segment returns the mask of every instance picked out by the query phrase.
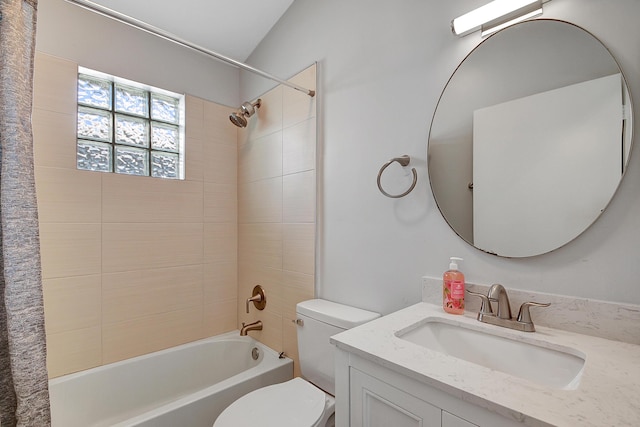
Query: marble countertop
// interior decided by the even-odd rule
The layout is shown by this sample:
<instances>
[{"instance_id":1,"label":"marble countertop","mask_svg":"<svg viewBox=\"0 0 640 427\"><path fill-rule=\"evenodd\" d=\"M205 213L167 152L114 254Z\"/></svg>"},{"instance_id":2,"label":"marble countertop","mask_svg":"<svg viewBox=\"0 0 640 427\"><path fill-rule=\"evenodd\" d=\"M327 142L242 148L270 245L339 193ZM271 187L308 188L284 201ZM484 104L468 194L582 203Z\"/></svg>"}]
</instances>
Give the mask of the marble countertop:
<instances>
[{"instance_id":1,"label":"marble countertop","mask_svg":"<svg viewBox=\"0 0 640 427\"><path fill-rule=\"evenodd\" d=\"M440 306L422 302L333 336L331 342L340 348L484 408L529 426L640 426L640 346L561 330L537 326L534 333L521 332L478 322L473 312L460 317L445 313ZM587 356L579 386L573 390L553 389L541 386L535 383L440 353L397 337L395 333L433 316L484 329L493 334L548 347L570 347Z\"/></svg>"}]
</instances>

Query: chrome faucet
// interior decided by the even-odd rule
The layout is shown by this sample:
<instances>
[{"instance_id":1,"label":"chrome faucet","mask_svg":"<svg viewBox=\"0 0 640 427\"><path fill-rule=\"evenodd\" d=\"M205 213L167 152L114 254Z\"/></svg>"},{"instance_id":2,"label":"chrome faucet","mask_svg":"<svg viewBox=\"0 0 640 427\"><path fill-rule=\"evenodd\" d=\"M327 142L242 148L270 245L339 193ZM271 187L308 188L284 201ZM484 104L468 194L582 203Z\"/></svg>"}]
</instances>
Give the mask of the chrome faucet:
<instances>
[{"instance_id":1,"label":"chrome faucet","mask_svg":"<svg viewBox=\"0 0 640 427\"><path fill-rule=\"evenodd\" d=\"M466 290L471 295L481 297L481 306L476 320L481 322L526 332L535 332L535 327L531 318L529 307L533 306L544 307L548 307L551 303L524 302L521 306L517 318L512 318L510 304L506 289L501 284L495 284L490 287L487 295ZM497 302L497 309L495 315L492 308L491 302Z\"/></svg>"},{"instance_id":2,"label":"chrome faucet","mask_svg":"<svg viewBox=\"0 0 640 427\"><path fill-rule=\"evenodd\" d=\"M261 321L259 319L258 321L244 325L246 324L242 321L242 327L240 331L240 336L246 336L248 331L255 330L261 330L263 329L263 325Z\"/></svg>"}]
</instances>

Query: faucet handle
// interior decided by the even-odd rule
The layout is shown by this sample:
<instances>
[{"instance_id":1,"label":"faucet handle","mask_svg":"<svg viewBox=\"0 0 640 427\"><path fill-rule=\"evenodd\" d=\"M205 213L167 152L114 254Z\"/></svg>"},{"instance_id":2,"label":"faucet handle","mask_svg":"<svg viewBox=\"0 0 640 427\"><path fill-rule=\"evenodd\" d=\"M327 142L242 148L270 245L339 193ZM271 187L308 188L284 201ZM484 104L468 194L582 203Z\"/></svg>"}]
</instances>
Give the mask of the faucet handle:
<instances>
[{"instance_id":1,"label":"faucet handle","mask_svg":"<svg viewBox=\"0 0 640 427\"><path fill-rule=\"evenodd\" d=\"M481 303L480 310L478 314L479 318L483 315L493 315L493 312L491 304L489 298L485 295L481 293L466 290L467 293L471 295L476 296L481 298Z\"/></svg>"},{"instance_id":2,"label":"faucet handle","mask_svg":"<svg viewBox=\"0 0 640 427\"><path fill-rule=\"evenodd\" d=\"M253 302L255 307L259 310L263 310L266 305L266 296L264 290L260 285L256 285L253 289L252 293L252 297L248 298L246 301L246 313L249 313L249 306L250 302Z\"/></svg>"},{"instance_id":3,"label":"faucet handle","mask_svg":"<svg viewBox=\"0 0 640 427\"><path fill-rule=\"evenodd\" d=\"M259 294L246 299L246 313L249 313L249 306L250 302L258 303L262 301L262 296Z\"/></svg>"},{"instance_id":4,"label":"faucet handle","mask_svg":"<svg viewBox=\"0 0 640 427\"><path fill-rule=\"evenodd\" d=\"M526 302L524 302L521 306L517 317L517 321L522 323L529 324L533 327L533 324L530 313L530 306L542 307L546 307L550 306L550 303Z\"/></svg>"}]
</instances>

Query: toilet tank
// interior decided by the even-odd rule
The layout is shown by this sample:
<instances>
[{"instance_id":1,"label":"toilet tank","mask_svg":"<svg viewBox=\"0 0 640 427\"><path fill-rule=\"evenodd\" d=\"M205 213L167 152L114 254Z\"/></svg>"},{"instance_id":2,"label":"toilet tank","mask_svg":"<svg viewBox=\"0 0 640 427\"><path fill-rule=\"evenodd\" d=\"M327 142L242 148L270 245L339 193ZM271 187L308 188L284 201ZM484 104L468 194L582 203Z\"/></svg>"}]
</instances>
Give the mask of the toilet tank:
<instances>
[{"instance_id":1,"label":"toilet tank","mask_svg":"<svg viewBox=\"0 0 640 427\"><path fill-rule=\"evenodd\" d=\"M320 299L316 299L298 303L296 308L297 316L297 329L298 353L301 373L304 378L330 394L335 395L334 361L333 346L329 341L330 337L343 331L367 322L380 316L380 314Z\"/></svg>"}]
</instances>

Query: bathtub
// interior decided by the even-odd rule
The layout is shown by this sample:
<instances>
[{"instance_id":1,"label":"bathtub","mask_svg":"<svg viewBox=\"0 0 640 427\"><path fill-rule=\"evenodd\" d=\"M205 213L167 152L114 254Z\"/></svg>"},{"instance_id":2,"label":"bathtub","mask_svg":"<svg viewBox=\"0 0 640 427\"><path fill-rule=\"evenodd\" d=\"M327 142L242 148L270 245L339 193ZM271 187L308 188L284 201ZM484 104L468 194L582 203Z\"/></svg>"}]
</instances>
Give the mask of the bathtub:
<instances>
[{"instance_id":1,"label":"bathtub","mask_svg":"<svg viewBox=\"0 0 640 427\"><path fill-rule=\"evenodd\" d=\"M242 395L261 387L286 381L293 377L293 362L287 358L280 359L277 353L249 337L240 337L237 331L172 348L53 379L49 381L53 427L100 427L105 426L184 427L211 427L218 416L225 408ZM253 348L258 348L257 360L252 359Z\"/></svg>"}]
</instances>

